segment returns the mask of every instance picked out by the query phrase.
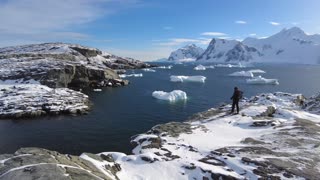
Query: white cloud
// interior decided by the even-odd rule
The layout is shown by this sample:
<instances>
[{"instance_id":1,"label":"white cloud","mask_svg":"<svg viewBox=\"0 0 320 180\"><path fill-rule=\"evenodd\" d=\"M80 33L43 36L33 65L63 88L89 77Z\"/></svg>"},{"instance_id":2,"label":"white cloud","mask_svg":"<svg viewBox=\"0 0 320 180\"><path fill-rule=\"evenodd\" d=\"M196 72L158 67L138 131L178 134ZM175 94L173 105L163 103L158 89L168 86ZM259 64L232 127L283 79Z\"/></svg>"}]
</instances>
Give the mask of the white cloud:
<instances>
[{"instance_id":1,"label":"white cloud","mask_svg":"<svg viewBox=\"0 0 320 180\"><path fill-rule=\"evenodd\" d=\"M227 34L220 32L203 32L205 33L201 33L201 35L206 36L226 36Z\"/></svg>"},{"instance_id":2,"label":"white cloud","mask_svg":"<svg viewBox=\"0 0 320 180\"><path fill-rule=\"evenodd\" d=\"M258 35L256 33L252 33L248 35L252 37L254 37Z\"/></svg>"},{"instance_id":3,"label":"white cloud","mask_svg":"<svg viewBox=\"0 0 320 180\"><path fill-rule=\"evenodd\" d=\"M239 20L234 22L237 24L247 24L247 22L242 20Z\"/></svg>"},{"instance_id":4,"label":"white cloud","mask_svg":"<svg viewBox=\"0 0 320 180\"><path fill-rule=\"evenodd\" d=\"M155 59L166 58L170 55L170 53L176 49L172 47L155 47L153 48L142 50L138 50L124 49L106 48L107 51L114 54L125 57L129 57L144 61L157 60Z\"/></svg>"},{"instance_id":5,"label":"white cloud","mask_svg":"<svg viewBox=\"0 0 320 180\"><path fill-rule=\"evenodd\" d=\"M271 22L268 23L274 26L277 26L282 25L278 22L269 21Z\"/></svg>"},{"instance_id":6,"label":"white cloud","mask_svg":"<svg viewBox=\"0 0 320 180\"><path fill-rule=\"evenodd\" d=\"M165 30L172 30L174 28L170 26L166 26L162 28Z\"/></svg>"},{"instance_id":7,"label":"white cloud","mask_svg":"<svg viewBox=\"0 0 320 180\"><path fill-rule=\"evenodd\" d=\"M101 17L115 12L121 9L120 7L124 7L135 3L137 0L57 0L12 0L8 1L0 1L0 41L4 41L8 43L2 45L11 45L19 41L12 41L15 39L20 38L20 42L39 41L41 42L53 40L58 41L69 39L74 39L76 40L90 37L89 35L77 32L74 32L77 27L86 25L91 22ZM12 43L9 42L11 38Z\"/></svg>"}]
</instances>

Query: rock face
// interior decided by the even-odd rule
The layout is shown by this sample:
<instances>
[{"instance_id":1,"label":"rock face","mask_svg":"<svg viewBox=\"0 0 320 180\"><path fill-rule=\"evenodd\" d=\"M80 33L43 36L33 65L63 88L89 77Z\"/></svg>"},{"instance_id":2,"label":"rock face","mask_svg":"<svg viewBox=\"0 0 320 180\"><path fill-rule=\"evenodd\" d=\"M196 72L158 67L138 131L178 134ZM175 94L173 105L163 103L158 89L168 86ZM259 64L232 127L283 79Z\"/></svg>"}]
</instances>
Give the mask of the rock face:
<instances>
[{"instance_id":1,"label":"rock face","mask_svg":"<svg viewBox=\"0 0 320 180\"><path fill-rule=\"evenodd\" d=\"M39 44L19 46L0 48L0 74L1 80L12 80L21 79L25 81L33 79L44 85L55 88L62 87L74 87L103 86L110 85L109 81L113 85L118 82L122 82L119 84L127 84L127 82L122 81L114 70L117 69L129 69L150 67L151 65L135 60L128 58L123 58L107 53L106 53L94 48L90 48L78 45L61 43L47 43L43 44Z\"/></svg>"},{"instance_id":2,"label":"rock face","mask_svg":"<svg viewBox=\"0 0 320 180\"><path fill-rule=\"evenodd\" d=\"M249 37L242 41L217 39L213 39L205 51L197 60L207 62L267 62L288 63L295 63L316 64L320 64L320 55L319 51L320 47L320 35L317 34L313 35L307 35L304 31L297 27L294 27L289 29L284 29L280 32L276 34L269 37L260 39Z\"/></svg>"},{"instance_id":3,"label":"rock face","mask_svg":"<svg viewBox=\"0 0 320 180\"><path fill-rule=\"evenodd\" d=\"M37 148L22 148L17 151L13 154L0 155L0 180L9 180L36 179L69 180L73 179L82 180L99 180L103 179L108 180L118 179L115 174L120 170L119 165L115 163L112 157L108 157L101 155L96 155L88 153L83 153L80 157L71 155L63 154L53 151ZM89 160L95 161L97 163L104 163L104 166L98 166L94 163L90 162ZM103 168L103 172L101 171Z\"/></svg>"},{"instance_id":4,"label":"rock face","mask_svg":"<svg viewBox=\"0 0 320 180\"><path fill-rule=\"evenodd\" d=\"M190 44L171 53L168 59L168 61L191 61L197 59L204 51L203 49L193 44Z\"/></svg>"},{"instance_id":5,"label":"rock face","mask_svg":"<svg viewBox=\"0 0 320 180\"><path fill-rule=\"evenodd\" d=\"M213 39L212 40L209 45L205 51L202 55L198 57L197 61L221 62L246 62L254 60L257 60L263 55L255 48L247 46L240 42L235 40Z\"/></svg>"}]
</instances>

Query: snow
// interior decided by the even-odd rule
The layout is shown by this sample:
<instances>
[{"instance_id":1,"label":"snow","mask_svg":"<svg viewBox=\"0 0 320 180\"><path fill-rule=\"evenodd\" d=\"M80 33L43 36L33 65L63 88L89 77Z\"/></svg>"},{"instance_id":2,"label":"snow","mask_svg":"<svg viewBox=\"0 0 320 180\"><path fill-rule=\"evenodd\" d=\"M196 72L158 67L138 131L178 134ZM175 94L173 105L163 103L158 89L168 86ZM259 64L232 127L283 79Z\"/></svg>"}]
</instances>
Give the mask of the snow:
<instances>
[{"instance_id":1,"label":"snow","mask_svg":"<svg viewBox=\"0 0 320 180\"><path fill-rule=\"evenodd\" d=\"M198 70L198 71L202 70L206 70L206 67L202 65L199 65L195 67L194 70Z\"/></svg>"},{"instance_id":2,"label":"snow","mask_svg":"<svg viewBox=\"0 0 320 180\"><path fill-rule=\"evenodd\" d=\"M170 92L158 91L154 91L152 94L153 97L157 99L171 101L186 100L187 98L187 94L183 91L179 90L175 90Z\"/></svg>"},{"instance_id":3,"label":"snow","mask_svg":"<svg viewBox=\"0 0 320 180\"><path fill-rule=\"evenodd\" d=\"M254 77L253 73L249 71L237 71L239 72L235 72L231 74L229 74L229 76L233 76L244 77Z\"/></svg>"},{"instance_id":4,"label":"snow","mask_svg":"<svg viewBox=\"0 0 320 180\"><path fill-rule=\"evenodd\" d=\"M169 57L168 59L169 61L186 62L191 62L196 60L204 51L203 49L193 44L191 44L172 52Z\"/></svg>"},{"instance_id":5,"label":"snow","mask_svg":"<svg viewBox=\"0 0 320 180\"><path fill-rule=\"evenodd\" d=\"M250 79L248 79L246 80L247 84L258 84L256 85L263 84L261 85L265 84L278 85L279 85L279 83L277 79L267 79L261 76L256 76L258 77L254 77Z\"/></svg>"},{"instance_id":6,"label":"snow","mask_svg":"<svg viewBox=\"0 0 320 180\"><path fill-rule=\"evenodd\" d=\"M119 75L120 78L133 77L143 77L143 74L141 73L137 74L123 74Z\"/></svg>"},{"instance_id":7,"label":"snow","mask_svg":"<svg viewBox=\"0 0 320 180\"><path fill-rule=\"evenodd\" d=\"M206 77L202 76L170 76L170 81L173 82L197 82L204 83L206 79Z\"/></svg>"}]
</instances>

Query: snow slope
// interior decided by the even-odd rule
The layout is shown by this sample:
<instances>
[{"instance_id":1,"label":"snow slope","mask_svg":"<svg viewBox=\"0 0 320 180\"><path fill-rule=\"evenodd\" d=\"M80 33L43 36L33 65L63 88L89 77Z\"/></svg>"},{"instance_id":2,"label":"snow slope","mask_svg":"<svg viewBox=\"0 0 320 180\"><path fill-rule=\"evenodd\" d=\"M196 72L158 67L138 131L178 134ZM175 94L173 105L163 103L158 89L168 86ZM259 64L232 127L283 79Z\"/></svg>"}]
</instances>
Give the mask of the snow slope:
<instances>
[{"instance_id":1,"label":"snow slope","mask_svg":"<svg viewBox=\"0 0 320 180\"><path fill-rule=\"evenodd\" d=\"M189 61L196 60L204 51L203 49L193 44L192 44L185 46L171 53L168 59L170 61Z\"/></svg>"}]
</instances>

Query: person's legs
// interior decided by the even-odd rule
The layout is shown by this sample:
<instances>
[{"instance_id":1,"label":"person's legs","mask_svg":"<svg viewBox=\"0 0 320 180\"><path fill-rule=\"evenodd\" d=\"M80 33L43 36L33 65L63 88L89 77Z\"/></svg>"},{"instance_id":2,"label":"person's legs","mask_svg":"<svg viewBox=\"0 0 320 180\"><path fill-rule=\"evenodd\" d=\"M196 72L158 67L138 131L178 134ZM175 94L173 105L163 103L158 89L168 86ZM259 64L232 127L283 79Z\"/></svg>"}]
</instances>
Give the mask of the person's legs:
<instances>
[{"instance_id":1,"label":"person's legs","mask_svg":"<svg viewBox=\"0 0 320 180\"><path fill-rule=\"evenodd\" d=\"M237 113L239 113L239 101L236 102Z\"/></svg>"},{"instance_id":2,"label":"person's legs","mask_svg":"<svg viewBox=\"0 0 320 180\"><path fill-rule=\"evenodd\" d=\"M236 102L234 101L233 100L231 113L233 113L235 108Z\"/></svg>"}]
</instances>

